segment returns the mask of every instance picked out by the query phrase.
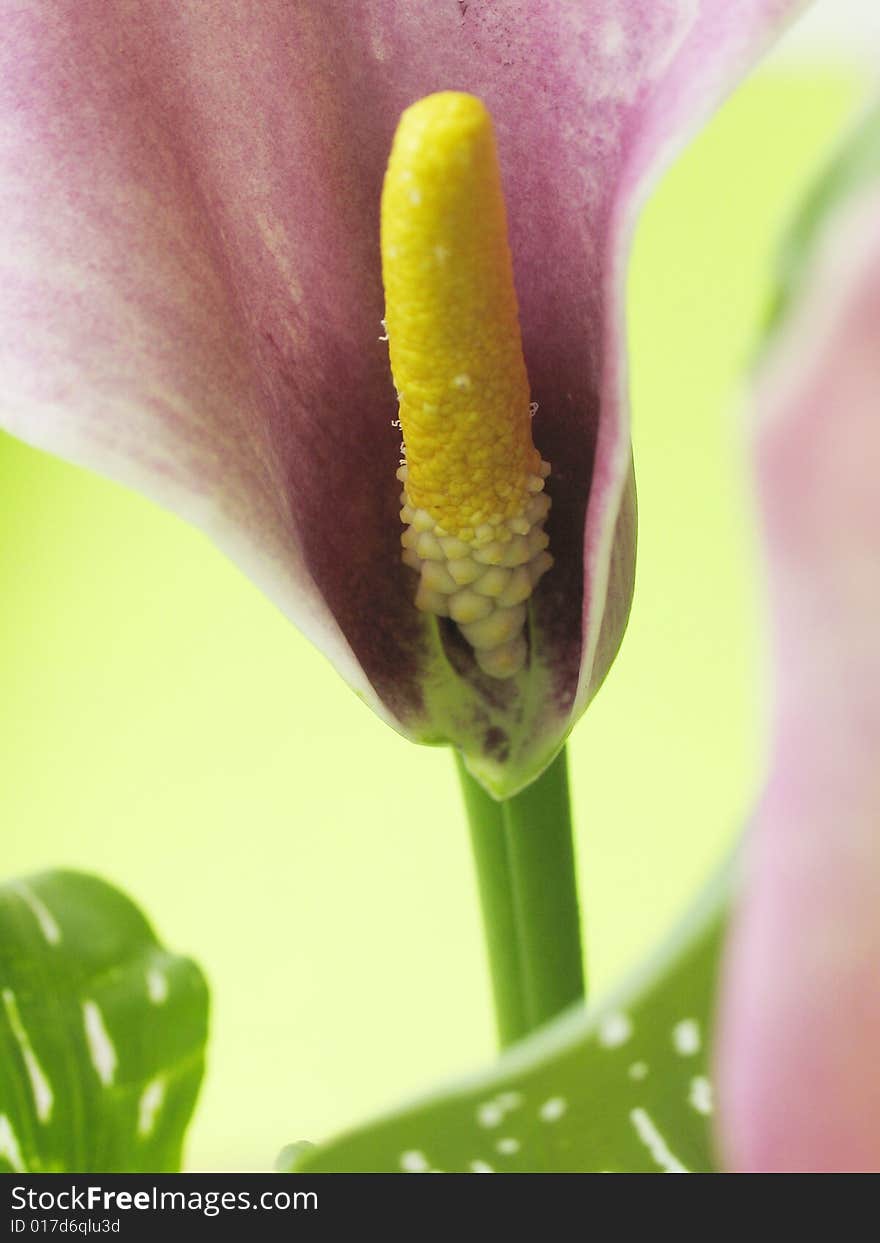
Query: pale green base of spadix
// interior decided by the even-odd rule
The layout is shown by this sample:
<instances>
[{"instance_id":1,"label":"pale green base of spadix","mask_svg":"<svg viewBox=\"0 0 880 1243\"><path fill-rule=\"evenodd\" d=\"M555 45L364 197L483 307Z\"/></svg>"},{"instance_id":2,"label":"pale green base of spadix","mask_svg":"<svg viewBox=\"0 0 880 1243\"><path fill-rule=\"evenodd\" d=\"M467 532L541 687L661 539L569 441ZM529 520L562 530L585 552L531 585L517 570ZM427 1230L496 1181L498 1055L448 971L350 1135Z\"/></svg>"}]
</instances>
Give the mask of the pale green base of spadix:
<instances>
[{"instance_id":1,"label":"pale green base of spadix","mask_svg":"<svg viewBox=\"0 0 880 1243\"><path fill-rule=\"evenodd\" d=\"M404 563L420 575L414 601L419 610L440 617L451 617L473 650L480 669L494 679L507 679L516 675L526 664L528 649L522 632L526 619L526 605L540 579L553 565L544 524L552 502L543 489L550 466L542 461L541 474L530 477L528 493L522 497L521 513L505 521L500 515L490 515L486 522L469 532L452 534L440 527L426 510L413 506L406 489L407 467L402 465L397 474L403 485L400 517L406 528L401 538Z\"/></svg>"}]
</instances>

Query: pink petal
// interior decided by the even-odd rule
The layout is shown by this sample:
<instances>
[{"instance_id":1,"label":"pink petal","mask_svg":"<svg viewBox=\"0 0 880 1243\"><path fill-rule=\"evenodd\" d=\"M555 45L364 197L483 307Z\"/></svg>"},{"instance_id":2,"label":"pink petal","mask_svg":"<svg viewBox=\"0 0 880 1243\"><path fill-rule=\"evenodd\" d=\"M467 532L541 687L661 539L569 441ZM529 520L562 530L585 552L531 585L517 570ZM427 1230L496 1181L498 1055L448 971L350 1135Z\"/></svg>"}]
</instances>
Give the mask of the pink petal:
<instances>
[{"instance_id":1,"label":"pink petal","mask_svg":"<svg viewBox=\"0 0 880 1243\"><path fill-rule=\"evenodd\" d=\"M415 738L451 738L496 766L541 769L601 680L622 635L631 596L635 522L625 390L624 286L631 234L646 187L801 3L797 0L470 0L311 0L179 5L160 0L9 0L0 23L0 111L3 151L0 203L0 314L5 425L18 436L138 486L206 529L319 645L370 704ZM437 88L467 89L483 97L496 118L510 209L512 241L540 450L554 464L551 540L557 564L537 598L534 708L509 702L510 693L438 663L399 560L394 397L379 328L382 306L377 243L379 187L394 125L405 105Z\"/></svg>"},{"instance_id":2,"label":"pink petal","mask_svg":"<svg viewBox=\"0 0 880 1243\"><path fill-rule=\"evenodd\" d=\"M749 1171L880 1171L880 581L880 192L875 187L833 224L794 321L787 326L759 390L756 465L769 562L777 673L775 740L770 779L762 800L748 853L745 897L728 960L720 1057L723 1144L731 1167Z\"/></svg>"}]
</instances>

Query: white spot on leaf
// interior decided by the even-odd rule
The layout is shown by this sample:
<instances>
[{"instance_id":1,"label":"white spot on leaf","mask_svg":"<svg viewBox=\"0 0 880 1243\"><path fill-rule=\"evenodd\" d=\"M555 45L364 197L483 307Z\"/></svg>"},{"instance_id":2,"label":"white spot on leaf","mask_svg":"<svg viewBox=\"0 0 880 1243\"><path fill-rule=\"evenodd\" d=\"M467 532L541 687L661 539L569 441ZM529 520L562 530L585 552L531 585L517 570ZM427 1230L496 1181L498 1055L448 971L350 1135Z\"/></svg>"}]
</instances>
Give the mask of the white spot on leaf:
<instances>
[{"instance_id":1,"label":"white spot on leaf","mask_svg":"<svg viewBox=\"0 0 880 1243\"><path fill-rule=\"evenodd\" d=\"M25 1172L26 1168L17 1138L9 1118L4 1114L0 1114L0 1158L5 1159L12 1168L14 1172L21 1173Z\"/></svg>"},{"instance_id":2,"label":"white spot on leaf","mask_svg":"<svg viewBox=\"0 0 880 1243\"><path fill-rule=\"evenodd\" d=\"M688 1099L689 1103L695 1111L705 1116L711 1115L713 1111L713 1098L712 1087L708 1079L704 1076L697 1076L692 1079Z\"/></svg>"},{"instance_id":3,"label":"white spot on leaf","mask_svg":"<svg viewBox=\"0 0 880 1243\"><path fill-rule=\"evenodd\" d=\"M477 1109L477 1122L480 1127L487 1128L492 1128L498 1126L504 1118L504 1110L498 1101L493 1100L479 1105Z\"/></svg>"},{"instance_id":4,"label":"white spot on leaf","mask_svg":"<svg viewBox=\"0 0 880 1243\"><path fill-rule=\"evenodd\" d=\"M692 1056L699 1052L701 1045L699 1026L695 1019L683 1019L673 1029L672 1036L675 1049L682 1056Z\"/></svg>"},{"instance_id":5,"label":"white spot on leaf","mask_svg":"<svg viewBox=\"0 0 880 1243\"><path fill-rule=\"evenodd\" d=\"M480 1159L474 1159L469 1164L470 1171L474 1173L494 1173L495 1171L491 1165Z\"/></svg>"},{"instance_id":6,"label":"white spot on leaf","mask_svg":"<svg viewBox=\"0 0 880 1243\"><path fill-rule=\"evenodd\" d=\"M144 1089L139 1101L137 1130L140 1137L144 1138L150 1135L154 1129L157 1117L165 1098L166 1085L163 1077L157 1077L149 1082Z\"/></svg>"},{"instance_id":7,"label":"white spot on leaf","mask_svg":"<svg viewBox=\"0 0 880 1243\"><path fill-rule=\"evenodd\" d=\"M60 927L49 910L39 897L25 884L18 882L11 886L28 907L36 919L43 935L48 943L54 945L58 944L62 940Z\"/></svg>"},{"instance_id":8,"label":"white spot on leaf","mask_svg":"<svg viewBox=\"0 0 880 1243\"><path fill-rule=\"evenodd\" d=\"M147 973L147 988L149 1000L156 1005L161 1005L167 1000L169 989L167 980L162 971L152 966Z\"/></svg>"},{"instance_id":9,"label":"white spot on leaf","mask_svg":"<svg viewBox=\"0 0 880 1243\"><path fill-rule=\"evenodd\" d=\"M424 1153L418 1150L409 1150L402 1153L400 1157L400 1166L403 1171L413 1173L419 1173L428 1172L431 1167Z\"/></svg>"},{"instance_id":10,"label":"white spot on leaf","mask_svg":"<svg viewBox=\"0 0 880 1243\"><path fill-rule=\"evenodd\" d=\"M650 1117L643 1108L635 1108L630 1113L630 1119L640 1139L648 1150L657 1165L667 1173L685 1173L689 1172L671 1152L665 1140Z\"/></svg>"},{"instance_id":11,"label":"white spot on leaf","mask_svg":"<svg viewBox=\"0 0 880 1243\"><path fill-rule=\"evenodd\" d=\"M567 1103L565 1099L557 1096L548 1099L540 1106L539 1113L540 1118L546 1122L554 1122L560 1119L564 1115L567 1110Z\"/></svg>"},{"instance_id":12,"label":"white spot on leaf","mask_svg":"<svg viewBox=\"0 0 880 1243\"><path fill-rule=\"evenodd\" d=\"M635 1081L641 1081L648 1075L648 1065L643 1061L638 1061L631 1064L628 1070L629 1078Z\"/></svg>"},{"instance_id":13,"label":"white spot on leaf","mask_svg":"<svg viewBox=\"0 0 880 1243\"><path fill-rule=\"evenodd\" d=\"M598 1038L600 1045L607 1048L615 1048L627 1042L630 1038L633 1031L632 1022L626 1014L621 1012L615 1012L606 1016L599 1025Z\"/></svg>"},{"instance_id":14,"label":"white spot on leaf","mask_svg":"<svg viewBox=\"0 0 880 1243\"><path fill-rule=\"evenodd\" d=\"M99 1079L105 1087L112 1085L118 1063L116 1051L105 1025L101 1010L93 1000L85 1000L82 1006L85 1032L92 1062Z\"/></svg>"},{"instance_id":15,"label":"white spot on leaf","mask_svg":"<svg viewBox=\"0 0 880 1243\"><path fill-rule=\"evenodd\" d=\"M4 989L2 993L4 1008L14 1037L18 1045L31 1085L37 1118L42 1123L47 1123L51 1117L54 1100L52 1088L39 1062L22 1021L14 994L10 989Z\"/></svg>"},{"instance_id":16,"label":"white spot on leaf","mask_svg":"<svg viewBox=\"0 0 880 1243\"><path fill-rule=\"evenodd\" d=\"M514 1137L503 1137L497 1141L495 1146L498 1152L504 1155L513 1155L519 1152L521 1145L519 1140Z\"/></svg>"}]
</instances>

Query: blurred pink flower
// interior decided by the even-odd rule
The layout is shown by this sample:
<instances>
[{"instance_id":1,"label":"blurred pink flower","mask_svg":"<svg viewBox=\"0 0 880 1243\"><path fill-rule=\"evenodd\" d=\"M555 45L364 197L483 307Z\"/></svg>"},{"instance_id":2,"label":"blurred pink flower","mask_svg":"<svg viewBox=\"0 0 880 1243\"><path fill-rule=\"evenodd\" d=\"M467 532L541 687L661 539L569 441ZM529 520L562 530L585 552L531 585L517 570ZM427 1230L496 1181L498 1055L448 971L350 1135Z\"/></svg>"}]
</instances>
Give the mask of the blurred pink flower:
<instances>
[{"instance_id":1,"label":"blurred pink flower","mask_svg":"<svg viewBox=\"0 0 880 1243\"><path fill-rule=\"evenodd\" d=\"M760 384L755 445L759 494L768 558L777 684L772 768L749 844L742 906L728 953L718 1063L722 1147L730 1168L748 1171L880 1171L880 577L880 179L832 214L800 297L774 345Z\"/></svg>"}]
</instances>

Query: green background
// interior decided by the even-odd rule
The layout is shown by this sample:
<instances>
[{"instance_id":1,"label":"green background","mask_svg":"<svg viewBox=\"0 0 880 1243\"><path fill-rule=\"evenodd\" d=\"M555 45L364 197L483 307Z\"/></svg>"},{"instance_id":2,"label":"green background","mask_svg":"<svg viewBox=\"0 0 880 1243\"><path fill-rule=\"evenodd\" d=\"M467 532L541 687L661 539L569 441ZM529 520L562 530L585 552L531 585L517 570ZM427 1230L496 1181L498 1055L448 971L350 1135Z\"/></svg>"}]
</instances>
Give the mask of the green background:
<instances>
[{"instance_id":1,"label":"green background","mask_svg":"<svg viewBox=\"0 0 880 1243\"><path fill-rule=\"evenodd\" d=\"M493 1056L493 1031L467 840L450 756L404 743L356 700L333 670L205 539L147 501L3 438L0 442L0 756L4 876L58 864L96 870L141 901L170 947L196 955L213 987L213 1033L206 1086L187 1150L191 1169L267 1169L283 1142L318 1137ZM742 464L743 376L767 300L769 256L790 211L862 92L851 75L767 68L741 90L675 166L648 205L638 235L630 284L632 383L641 525L637 595L625 647L597 701L574 733L571 757L589 961L594 989L603 989L656 939L746 819L760 779L765 711L759 585Z\"/></svg>"}]
</instances>

